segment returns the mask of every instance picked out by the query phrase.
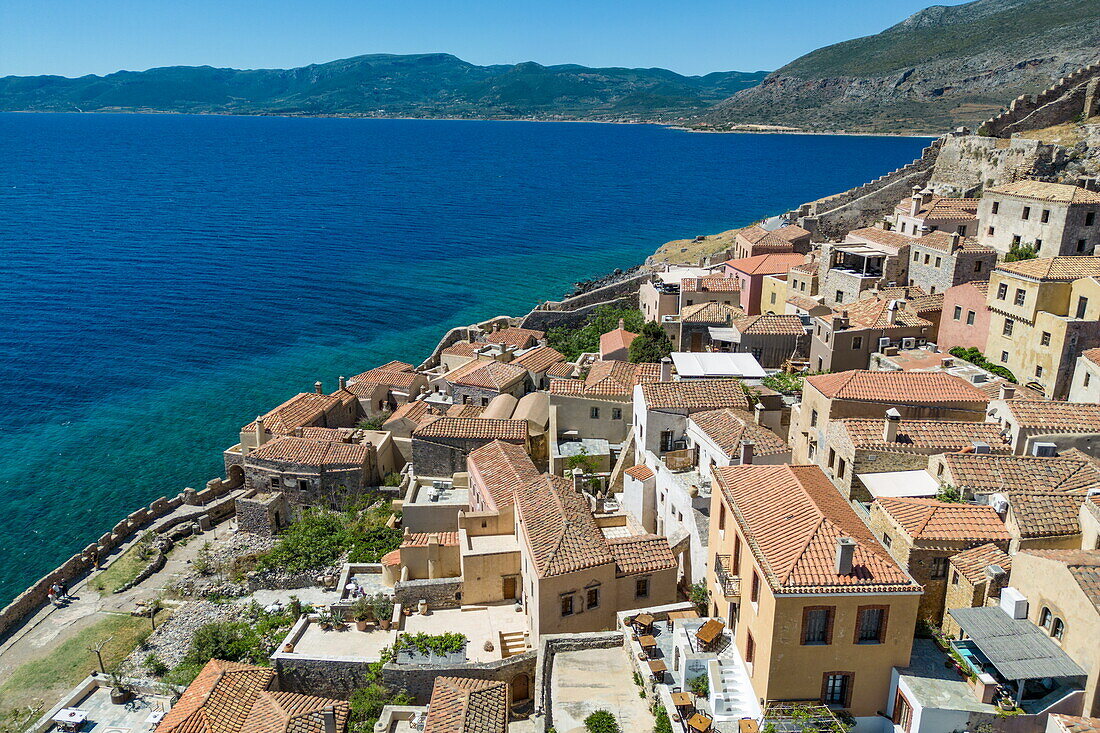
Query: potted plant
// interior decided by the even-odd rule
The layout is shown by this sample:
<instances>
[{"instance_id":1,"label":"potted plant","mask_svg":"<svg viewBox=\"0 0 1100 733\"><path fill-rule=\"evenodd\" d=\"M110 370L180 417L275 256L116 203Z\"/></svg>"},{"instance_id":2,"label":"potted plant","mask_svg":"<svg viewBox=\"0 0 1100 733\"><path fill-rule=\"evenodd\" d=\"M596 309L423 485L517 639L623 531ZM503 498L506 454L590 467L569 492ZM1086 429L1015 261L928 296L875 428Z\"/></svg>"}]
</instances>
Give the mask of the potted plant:
<instances>
[{"instance_id":1,"label":"potted plant","mask_svg":"<svg viewBox=\"0 0 1100 733\"><path fill-rule=\"evenodd\" d=\"M114 670L109 675L110 684L111 688L110 697L112 704L124 704L130 701L133 696L133 691L125 679L118 670Z\"/></svg>"},{"instance_id":2,"label":"potted plant","mask_svg":"<svg viewBox=\"0 0 1100 733\"><path fill-rule=\"evenodd\" d=\"M375 616L370 602L364 597L359 597L353 604L351 608L351 618L355 621L357 630L364 633L367 629L367 623Z\"/></svg>"},{"instance_id":3,"label":"potted plant","mask_svg":"<svg viewBox=\"0 0 1100 733\"><path fill-rule=\"evenodd\" d=\"M395 605L393 599L383 593L379 593L372 600L373 613L382 629L388 630L391 625L391 621Z\"/></svg>"}]
</instances>

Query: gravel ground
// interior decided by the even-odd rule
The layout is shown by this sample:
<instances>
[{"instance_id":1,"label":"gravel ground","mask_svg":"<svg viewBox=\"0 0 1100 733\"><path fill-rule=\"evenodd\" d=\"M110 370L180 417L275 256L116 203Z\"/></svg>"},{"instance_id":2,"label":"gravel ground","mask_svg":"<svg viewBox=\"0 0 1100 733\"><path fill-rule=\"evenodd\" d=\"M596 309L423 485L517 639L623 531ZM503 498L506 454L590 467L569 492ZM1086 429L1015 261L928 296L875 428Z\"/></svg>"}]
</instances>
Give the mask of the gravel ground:
<instances>
[{"instance_id":1,"label":"gravel ground","mask_svg":"<svg viewBox=\"0 0 1100 733\"><path fill-rule=\"evenodd\" d=\"M151 653L170 668L180 663L187 652L194 634L204 625L215 622L237 620L243 617L245 613L244 607L234 604L222 604L198 600L188 602L177 608L169 619L150 635L144 644L130 654L125 663L131 674L138 675L147 674L144 664L146 657Z\"/></svg>"}]
</instances>

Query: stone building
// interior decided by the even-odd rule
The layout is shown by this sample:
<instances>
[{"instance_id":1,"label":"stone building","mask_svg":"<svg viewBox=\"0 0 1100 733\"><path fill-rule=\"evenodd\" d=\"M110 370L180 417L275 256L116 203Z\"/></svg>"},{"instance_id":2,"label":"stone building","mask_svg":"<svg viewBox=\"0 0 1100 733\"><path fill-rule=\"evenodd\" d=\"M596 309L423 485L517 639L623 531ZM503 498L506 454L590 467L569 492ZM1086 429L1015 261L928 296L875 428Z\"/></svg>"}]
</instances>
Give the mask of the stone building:
<instances>
[{"instance_id":1,"label":"stone building","mask_svg":"<svg viewBox=\"0 0 1100 733\"><path fill-rule=\"evenodd\" d=\"M549 440L558 441L568 438L567 433L575 433L576 437L603 440L615 446L621 445L628 437L633 418L632 397L635 385L659 380L662 366L655 364L637 364L615 361L597 361L592 364L583 379L552 379L549 387L550 415Z\"/></svg>"},{"instance_id":2,"label":"stone building","mask_svg":"<svg viewBox=\"0 0 1100 733\"><path fill-rule=\"evenodd\" d=\"M495 439L528 447L528 423L523 420L441 417L420 426L412 434L413 469L418 476L449 478L455 473L465 471L467 456L475 449Z\"/></svg>"},{"instance_id":3,"label":"stone building","mask_svg":"<svg viewBox=\"0 0 1100 733\"><path fill-rule=\"evenodd\" d=\"M1060 454L1074 447L1087 454L1100 459L1100 404L1022 399L998 399L990 403L988 413L990 420L996 422L1009 438L1013 452L1019 455L1047 455Z\"/></svg>"},{"instance_id":4,"label":"stone building","mask_svg":"<svg viewBox=\"0 0 1100 733\"><path fill-rule=\"evenodd\" d=\"M908 268L908 285L921 287L925 292L931 295L944 292L954 286L967 282L988 280L997 262L997 251L980 244L973 238L941 232L934 232L913 240L910 249Z\"/></svg>"},{"instance_id":5,"label":"stone building","mask_svg":"<svg viewBox=\"0 0 1100 733\"><path fill-rule=\"evenodd\" d=\"M735 278L740 284L740 308L745 314L754 315L761 313L761 300L763 280L766 276L788 272L792 267L805 263L806 255L794 253L778 253L776 254L763 254L745 258L728 260L722 264L722 272L728 277Z\"/></svg>"},{"instance_id":6,"label":"stone building","mask_svg":"<svg viewBox=\"0 0 1100 733\"><path fill-rule=\"evenodd\" d=\"M1000 264L993 272L987 298L991 319L985 354L988 361L1008 368L1020 383L1050 398L1064 398L1069 389L1072 373L1078 357L1085 350L1100 346L1100 257L1057 257Z\"/></svg>"},{"instance_id":7,"label":"stone building","mask_svg":"<svg viewBox=\"0 0 1100 733\"><path fill-rule=\"evenodd\" d=\"M392 361L353 377L345 382L341 379L341 390L349 392L357 397L360 403L362 414L369 415L394 411L400 406L417 398L422 392L427 391L428 381L427 377L417 372L412 365L398 361Z\"/></svg>"},{"instance_id":8,"label":"stone building","mask_svg":"<svg viewBox=\"0 0 1100 733\"><path fill-rule=\"evenodd\" d=\"M770 231L755 224L739 230L735 236L734 258L745 258L763 254L782 253L798 253L803 254L809 251L811 246L811 232L796 225L786 225Z\"/></svg>"},{"instance_id":9,"label":"stone building","mask_svg":"<svg viewBox=\"0 0 1100 733\"><path fill-rule=\"evenodd\" d=\"M670 338L674 351L689 351L700 352L708 349L712 342L711 328L727 328L732 325L733 321L744 316L744 311L734 305L710 301L684 306L677 317L667 319L663 325Z\"/></svg>"},{"instance_id":10,"label":"stone building","mask_svg":"<svg viewBox=\"0 0 1100 733\"><path fill-rule=\"evenodd\" d=\"M952 609L980 607L996 604L1002 589L1007 585L1012 559L1002 548L993 543L985 543L951 556L949 560L947 588L945 598L942 631L952 638L960 638L960 626L948 612Z\"/></svg>"},{"instance_id":11,"label":"stone building","mask_svg":"<svg viewBox=\"0 0 1100 733\"><path fill-rule=\"evenodd\" d=\"M527 695L517 696L509 688L509 684L501 681L441 676L436 678L424 720L423 733L507 733L511 699L524 699Z\"/></svg>"},{"instance_id":12,"label":"stone building","mask_svg":"<svg viewBox=\"0 0 1100 733\"><path fill-rule=\"evenodd\" d=\"M1081 531L1081 548L1088 550L1100 550L1100 494L1091 494L1084 499L1079 515L1079 524Z\"/></svg>"},{"instance_id":13,"label":"stone building","mask_svg":"<svg viewBox=\"0 0 1100 733\"><path fill-rule=\"evenodd\" d=\"M718 303L729 306L740 307L741 295L741 283L739 279L723 275L712 275L697 277L686 277L680 280L678 309L681 314L685 307L707 303Z\"/></svg>"},{"instance_id":14,"label":"stone building","mask_svg":"<svg viewBox=\"0 0 1100 733\"><path fill-rule=\"evenodd\" d=\"M488 332L478 335L477 340L510 347L514 350L521 350L531 348L539 344L545 337L545 332L537 330L510 326L502 328L498 327Z\"/></svg>"},{"instance_id":15,"label":"stone building","mask_svg":"<svg viewBox=\"0 0 1100 733\"><path fill-rule=\"evenodd\" d=\"M852 302L861 298L864 291L905 284L907 280L907 268L911 238L876 226L849 231L843 242L836 244L824 244L818 264L819 270L819 291L826 305L834 306Z\"/></svg>"},{"instance_id":16,"label":"stone building","mask_svg":"<svg viewBox=\"0 0 1100 733\"><path fill-rule=\"evenodd\" d=\"M413 533L406 527L402 542L398 549L388 554L383 559L383 581L391 586L398 582L418 580L461 577L462 573L459 543L459 536L457 532L435 532Z\"/></svg>"},{"instance_id":17,"label":"stone building","mask_svg":"<svg viewBox=\"0 0 1100 733\"><path fill-rule=\"evenodd\" d=\"M487 406L491 400L502 394L508 394L518 399L526 393L528 385L528 369L510 362L478 359L445 374L442 378L446 383L455 403Z\"/></svg>"},{"instance_id":18,"label":"stone building","mask_svg":"<svg viewBox=\"0 0 1100 733\"><path fill-rule=\"evenodd\" d=\"M1089 489L1100 485L1100 466L1082 454L1071 455L1072 451L1054 458L1010 455L948 453L929 457L928 471L942 484L958 488L966 497L972 497L983 503L989 503L993 495L1027 492L1051 492L1080 495L1082 499Z\"/></svg>"},{"instance_id":19,"label":"stone building","mask_svg":"<svg viewBox=\"0 0 1100 733\"><path fill-rule=\"evenodd\" d=\"M933 338L934 324L907 309L903 300L888 299L871 293L848 305L812 319L809 353L810 368L814 371L845 371L855 369L865 369L869 366L871 354L892 346L903 348L913 348Z\"/></svg>"},{"instance_id":20,"label":"stone building","mask_svg":"<svg viewBox=\"0 0 1100 733\"><path fill-rule=\"evenodd\" d=\"M829 424L834 419L850 417L881 419L887 409L895 408L903 419L931 419L976 422L984 422L988 396L964 380L943 372L877 372L857 370L806 377L800 402L792 410L789 439L794 461L801 463L816 463L819 450L826 442Z\"/></svg>"},{"instance_id":21,"label":"stone building","mask_svg":"<svg viewBox=\"0 0 1100 733\"><path fill-rule=\"evenodd\" d=\"M955 347L975 348L984 353L990 326L991 312L987 304L989 285L988 281L974 281L957 285L945 290L937 337L937 345L945 352Z\"/></svg>"},{"instance_id":22,"label":"stone building","mask_svg":"<svg viewBox=\"0 0 1100 733\"><path fill-rule=\"evenodd\" d=\"M1100 192L1073 185L1026 180L985 189L979 207L980 230L978 234L981 243L1005 254L1014 246L1033 245L1041 258L1090 255L1100 242Z\"/></svg>"},{"instance_id":23,"label":"stone building","mask_svg":"<svg viewBox=\"0 0 1100 733\"><path fill-rule=\"evenodd\" d=\"M730 327L731 333L730 350L739 353L751 353L763 368L781 368L789 359L805 359L809 352L809 339L802 321L797 315L782 315L748 316L734 320Z\"/></svg>"},{"instance_id":24,"label":"stone building","mask_svg":"<svg viewBox=\"0 0 1100 733\"><path fill-rule=\"evenodd\" d=\"M354 426L361 413L357 398L352 394L343 390L331 395L324 394L319 381L314 393L300 393L240 429L240 443L225 452L226 469L232 474L231 466L239 466L250 451L279 436L293 435L300 428L313 427L336 428Z\"/></svg>"},{"instance_id":25,"label":"stone building","mask_svg":"<svg viewBox=\"0 0 1100 733\"><path fill-rule=\"evenodd\" d=\"M946 595L949 583L949 562L951 557L963 551L991 542L1003 551L1007 551L1011 537L1001 519L992 507L946 502L922 498L879 498L871 506L869 525L890 553L924 589L918 611L918 618L928 620L937 626L942 622Z\"/></svg>"},{"instance_id":26,"label":"stone building","mask_svg":"<svg viewBox=\"0 0 1100 733\"><path fill-rule=\"evenodd\" d=\"M817 461L843 495L854 501L869 502L873 497L859 479L860 474L925 469L930 455L967 450L980 450L1006 454L1011 451L997 424L969 421L917 420L902 420L898 411L893 409L885 411L885 419L845 418L830 421L823 450L817 451Z\"/></svg>"},{"instance_id":27,"label":"stone building","mask_svg":"<svg viewBox=\"0 0 1100 733\"><path fill-rule=\"evenodd\" d=\"M901 234L912 237L920 237L932 232L944 232L948 234L956 234L966 237L973 236L977 233L978 219L978 199L954 198L935 196L931 189L914 186L912 195L904 199L895 207L893 219L894 230Z\"/></svg>"},{"instance_id":28,"label":"stone building","mask_svg":"<svg viewBox=\"0 0 1100 733\"><path fill-rule=\"evenodd\" d=\"M1014 553L1023 549L1078 549L1082 541L1080 520L1081 508L1086 498L1085 494L1054 491L1020 490L1001 495L1007 500L1005 523L1013 538L1010 551Z\"/></svg>"},{"instance_id":29,"label":"stone building","mask_svg":"<svg viewBox=\"0 0 1100 733\"><path fill-rule=\"evenodd\" d=\"M1072 402L1080 402L1100 403L1100 348L1086 350L1078 357L1069 392L1068 399Z\"/></svg>"}]
</instances>

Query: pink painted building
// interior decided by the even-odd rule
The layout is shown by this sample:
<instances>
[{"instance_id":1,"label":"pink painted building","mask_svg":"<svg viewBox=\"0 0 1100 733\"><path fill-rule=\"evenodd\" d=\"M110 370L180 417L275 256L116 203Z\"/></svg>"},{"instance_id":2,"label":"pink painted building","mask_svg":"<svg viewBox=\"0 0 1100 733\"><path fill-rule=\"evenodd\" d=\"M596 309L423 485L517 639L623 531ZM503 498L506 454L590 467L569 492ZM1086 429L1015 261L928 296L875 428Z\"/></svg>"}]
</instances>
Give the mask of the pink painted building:
<instances>
[{"instance_id":1,"label":"pink painted building","mask_svg":"<svg viewBox=\"0 0 1100 733\"><path fill-rule=\"evenodd\" d=\"M944 291L943 295L944 299L937 339L937 344L944 353L957 345L966 348L975 347L984 352L989 331L991 316L990 311L986 303L989 281L973 281L954 286Z\"/></svg>"},{"instance_id":2,"label":"pink painted building","mask_svg":"<svg viewBox=\"0 0 1100 733\"><path fill-rule=\"evenodd\" d=\"M736 278L740 281L740 307L748 315L756 315L761 313L761 294L765 277L777 274L786 274L793 267L806 261L806 255L794 253L772 253L725 261L722 265L722 271L727 277Z\"/></svg>"}]
</instances>

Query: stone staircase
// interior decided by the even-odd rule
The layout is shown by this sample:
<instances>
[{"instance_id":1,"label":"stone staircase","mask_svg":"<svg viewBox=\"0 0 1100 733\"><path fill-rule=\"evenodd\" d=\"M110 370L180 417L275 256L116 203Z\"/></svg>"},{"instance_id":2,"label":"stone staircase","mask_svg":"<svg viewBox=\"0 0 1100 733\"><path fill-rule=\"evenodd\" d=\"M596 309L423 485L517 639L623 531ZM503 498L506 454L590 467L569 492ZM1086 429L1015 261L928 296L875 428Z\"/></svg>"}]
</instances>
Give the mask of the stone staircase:
<instances>
[{"instance_id":1,"label":"stone staircase","mask_svg":"<svg viewBox=\"0 0 1100 733\"><path fill-rule=\"evenodd\" d=\"M738 657L713 660L708 663L708 672L710 692L710 704L716 722L733 721L745 718L759 719L761 712L757 697L749 679L747 670Z\"/></svg>"},{"instance_id":2,"label":"stone staircase","mask_svg":"<svg viewBox=\"0 0 1100 733\"><path fill-rule=\"evenodd\" d=\"M526 652L528 648L525 631L514 631L512 632L500 632L499 636L501 656L504 659Z\"/></svg>"}]
</instances>

